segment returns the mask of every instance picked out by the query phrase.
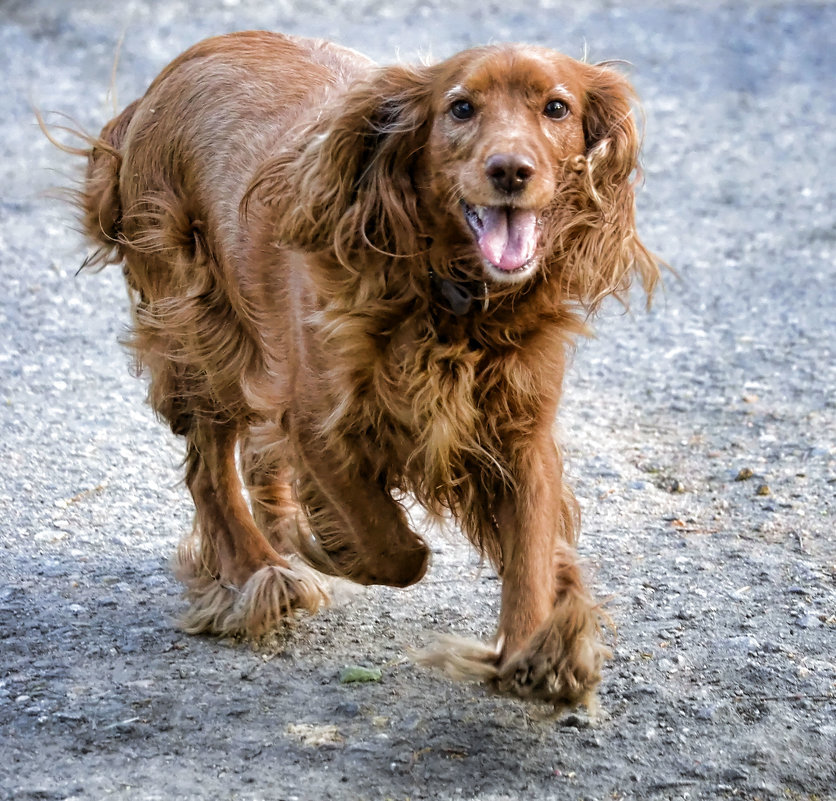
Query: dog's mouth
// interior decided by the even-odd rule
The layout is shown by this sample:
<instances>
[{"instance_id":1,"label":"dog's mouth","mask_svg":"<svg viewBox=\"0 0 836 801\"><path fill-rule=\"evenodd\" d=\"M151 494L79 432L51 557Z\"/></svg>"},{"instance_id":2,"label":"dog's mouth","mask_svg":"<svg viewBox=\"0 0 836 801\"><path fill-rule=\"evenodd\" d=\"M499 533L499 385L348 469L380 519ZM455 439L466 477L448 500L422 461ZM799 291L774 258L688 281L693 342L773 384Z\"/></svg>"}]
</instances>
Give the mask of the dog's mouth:
<instances>
[{"instance_id":1,"label":"dog's mouth","mask_svg":"<svg viewBox=\"0 0 836 801\"><path fill-rule=\"evenodd\" d=\"M512 280L522 277L531 270L539 241L540 230L537 211L506 206L483 206L473 205L461 200L464 216L473 234L483 259L491 274L501 280Z\"/></svg>"}]
</instances>

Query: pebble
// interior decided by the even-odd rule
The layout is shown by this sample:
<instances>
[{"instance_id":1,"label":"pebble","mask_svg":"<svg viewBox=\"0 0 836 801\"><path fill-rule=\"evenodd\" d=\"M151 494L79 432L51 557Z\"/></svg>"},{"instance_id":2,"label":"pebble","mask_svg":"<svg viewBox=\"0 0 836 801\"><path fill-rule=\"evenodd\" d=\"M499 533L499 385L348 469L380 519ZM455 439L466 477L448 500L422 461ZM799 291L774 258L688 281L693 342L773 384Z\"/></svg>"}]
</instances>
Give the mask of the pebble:
<instances>
[{"instance_id":1,"label":"pebble","mask_svg":"<svg viewBox=\"0 0 836 801\"><path fill-rule=\"evenodd\" d=\"M424 720L422 716L416 712L417 713L412 713L406 716L401 723L401 728L406 731L414 731L420 727L423 724Z\"/></svg>"},{"instance_id":2,"label":"pebble","mask_svg":"<svg viewBox=\"0 0 836 801\"><path fill-rule=\"evenodd\" d=\"M591 724L589 718L572 712L566 715L560 719L560 725L565 728L588 729Z\"/></svg>"},{"instance_id":3,"label":"pebble","mask_svg":"<svg viewBox=\"0 0 836 801\"><path fill-rule=\"evenodd\" d=\"M803 629L819 628L821 625L821 621L817 615L813 614L803 614L798 617L795 622L796 626Z\"/></svg>"},{"instance_id":4,"label":"pebble","mask_svg":"<svg viewBox=\"0 0 836 801\"><path fill-rule=\"evenodd\" d=\"M716 643L721 649L737 653L746 654L752 653L758 650L760 646L757 639L748 635L739 635L721 640Z\"/></svg>"},{"instance_id":5,"label":"pebble","mask_svg":"<svg viewBox=\"0 0 836 801\"><path fill-rule=\"evenodd\" d=\"M746 781L749 777L749 773L745 770L739 767L732 767L724 770L721 775L723 780L732 782L737 781Z\"/></svg>"},{"instance_id":6,"label":"pebble","mask_svg":"<svg viewBox=\"0 0 836 801\"><path fill-rule=\"evenodd\" d=\"M69 532L65 530L57 528L53 528L51 529L42 529L33 535L33 539L38 542L48 542L46 543L58 542L64 539L68 536Z\"/></svg>"}]
</instances>

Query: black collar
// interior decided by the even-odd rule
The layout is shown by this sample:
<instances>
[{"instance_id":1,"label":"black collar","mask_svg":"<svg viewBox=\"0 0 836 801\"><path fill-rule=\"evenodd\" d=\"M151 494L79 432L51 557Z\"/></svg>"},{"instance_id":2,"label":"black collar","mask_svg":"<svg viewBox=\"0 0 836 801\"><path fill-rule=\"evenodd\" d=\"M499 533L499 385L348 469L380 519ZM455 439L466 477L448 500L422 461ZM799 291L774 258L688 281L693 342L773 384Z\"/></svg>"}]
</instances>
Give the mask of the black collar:
<instances>
[{"instance_id":1,"label":"black collar","mask_svg":"<svg viewBox=\"0 0 836 801\"><path fill-rule=\"evenodd\" d=\"M436 298L442 307L459 317L465 316L472 310L474 301L480 301L482 311L487 311L489 302L488 287L485 281L470 280L454 281L437 276L431 268L429 274Z\"/></svg>"}]
</instances>

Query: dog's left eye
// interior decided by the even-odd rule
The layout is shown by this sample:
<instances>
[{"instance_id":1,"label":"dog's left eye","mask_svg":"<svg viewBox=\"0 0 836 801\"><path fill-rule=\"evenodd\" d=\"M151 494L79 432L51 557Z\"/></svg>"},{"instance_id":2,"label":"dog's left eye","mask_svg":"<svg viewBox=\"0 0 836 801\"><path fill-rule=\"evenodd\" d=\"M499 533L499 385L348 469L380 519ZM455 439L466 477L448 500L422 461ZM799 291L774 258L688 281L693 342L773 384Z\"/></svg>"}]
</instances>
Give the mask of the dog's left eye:
<instances>
[{"instance_id":1,"label":"dog's left eye","mask_svg":"<svg viewBox=\"0 0 836 801\"><path fill-rule=\"evenodd\" d=\"M551 119L562 119L568 115L569 109L567 105L561 100L552 100L545 105L544 114Z\"/></svg>"}]
</instances>

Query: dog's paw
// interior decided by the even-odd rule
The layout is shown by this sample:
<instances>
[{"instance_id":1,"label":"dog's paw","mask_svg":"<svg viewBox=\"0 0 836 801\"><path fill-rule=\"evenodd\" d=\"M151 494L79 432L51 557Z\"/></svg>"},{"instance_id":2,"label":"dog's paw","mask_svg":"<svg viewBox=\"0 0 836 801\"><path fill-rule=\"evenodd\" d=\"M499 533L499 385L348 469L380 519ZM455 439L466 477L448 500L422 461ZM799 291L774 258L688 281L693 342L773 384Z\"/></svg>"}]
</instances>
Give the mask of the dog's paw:
<instances>
[{"instance_id":1,"label":"dog's paw","mask_svg":"<svg viewBox=\"0 0 836 801\"><path fill-rule=\"evenodd\" d=\"M601 639L600 610L584 595L566 595L545 622L523 646L512 651L506 648L502 635L492 644L450 635L437 635L430 646L410 654L413 661L424 666L439 668L455 680L485 683L495 692L524 699L545 701L558 708L585 705L591 714L598 712L595 690L600 681L602 664L612 655Z\"/></svg>"},{"instance_id":2,"label":"dog's paw","mask_svg":"<svg viewBox=\"0 0 836 801\"><path fill-rule=\"evenodd\" d=\"M551 703L557 707L585 705L591 710L596 706L595 690L600 681L602 664L612 655L602 641L598 610L587 597L568 594L555 608L550 617L523 647L511 653L504 654L491 684L496 691L526 699L537 699Z\"/></svg>"},{"instance_id":3,"label":"dog's paw","mask_svg":"<svg viewBox=\"0 0 836 801\"><path fill-rule=\"evenodd\" d=\"M311 536L301 541L297 549L304 560L319 572L365 585L382 585L405 587L420 581L426 572L430 557L429 548L417 538L407 548L393 548L385 552L363 552L357 549L357 545L335 537L331 540Z\"/></svg>"},{"instance_id":4,"label":"dog's paw","mask_svg":"<svg viewBox=\"0 0 836 801\"><path fill-rule=\"evenodd\" d=\"M313 612L328 601L328 593L320 577L297 559L290 557L286 565L268 565L253 573L242 587L235 587L208 576L196 576L187 581L185 596L192 604L180 620L180 627L189 633L209 633L224 636L258 637L281 628L299 611Z\"/></svg>"}]
</instances>

